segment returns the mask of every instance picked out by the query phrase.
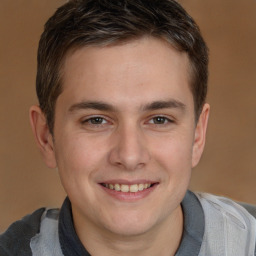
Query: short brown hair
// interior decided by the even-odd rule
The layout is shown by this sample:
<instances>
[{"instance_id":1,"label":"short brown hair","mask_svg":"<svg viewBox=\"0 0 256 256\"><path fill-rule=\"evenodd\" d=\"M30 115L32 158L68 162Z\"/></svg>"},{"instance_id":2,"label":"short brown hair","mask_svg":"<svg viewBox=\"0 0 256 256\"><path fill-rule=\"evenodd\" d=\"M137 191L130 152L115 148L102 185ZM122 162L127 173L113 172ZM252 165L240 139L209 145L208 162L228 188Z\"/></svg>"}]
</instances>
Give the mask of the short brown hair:
<instances>
[{"instance_id":1,"label":"short brown hair","mask_svg":"<svg viewBox=\"0 0 256 256\"><path fill-rule=\"evenodd\" d=\"M170 43L176 49L187 53L189 57L191 66L191 89L194 99L196 118L200 115L207 93L208 67L208 49L201 35L198 27L194 21L180 5L174 0L71 0L58 9L45 25L45 29L40 40L38 52L38 64L36 84L37 94L40 106L46 117L50 131L53 133L54 121L54 113L56 101L62 91L61 74L61 68L65 55L72 49L90 45L97 46L103 46L139 38L145 36L149 36L161 38Z\"/></svg>"}]
</instances>

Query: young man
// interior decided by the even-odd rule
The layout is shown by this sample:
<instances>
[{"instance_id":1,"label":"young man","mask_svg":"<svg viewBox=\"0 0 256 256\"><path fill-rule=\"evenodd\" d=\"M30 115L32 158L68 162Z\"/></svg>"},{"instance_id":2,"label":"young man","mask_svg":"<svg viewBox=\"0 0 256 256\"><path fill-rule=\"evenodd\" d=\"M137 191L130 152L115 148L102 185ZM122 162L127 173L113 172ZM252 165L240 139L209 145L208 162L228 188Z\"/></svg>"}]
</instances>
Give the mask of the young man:
<instances>
[{"instance_id":1,"label":"young man","mask_svg":"<svg viewBox=\"0 0 256 256\"><path fill-rule=\"evenodd\" d=\"M204 146L209 110L209 106L205 101L207 89L207 71L208 59L207 48L194 21L175 0L71 0L60 8L48 21L40 41L38 55L37 92L40 106L33 106L30 111L31 123L36 140L47 166L58 169L62 183L68 195L60 210L43 208L15 223L0 237L0 255L38 255L94 255L114 255L207 256L251 256L255 255L256 219L243 207L228 199L205 194L197 194L187 191L192 169L199 162ZM251 213L256 209L248 206Z\"/></svg>"}]
</instances>

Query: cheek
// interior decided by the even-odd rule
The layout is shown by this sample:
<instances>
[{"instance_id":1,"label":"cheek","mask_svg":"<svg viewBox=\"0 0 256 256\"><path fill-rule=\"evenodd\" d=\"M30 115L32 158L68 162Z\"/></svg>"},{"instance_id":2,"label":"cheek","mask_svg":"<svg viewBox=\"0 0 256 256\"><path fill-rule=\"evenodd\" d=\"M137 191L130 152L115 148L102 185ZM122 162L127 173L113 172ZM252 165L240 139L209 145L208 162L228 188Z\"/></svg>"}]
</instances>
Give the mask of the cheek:
<instances>
[{"instance_id":1,"label":"cheek","mask_svg":"<svg viewBox=\"0 0 256 256\"><path fill-rule=\"evenodd\" d=\"M69 183L73 181L77 183L81 181L85 177L90 176L97 168L99 164L102 160L102 150L98 150L99 146L94 144L91 144L90 141L85 139L81 136L75 136L71 137L63 136L63 139L59 140L61 143L56 142L56 154L57 162L59 170L62 180L64 179L69 181Z\"/></svg>"},{"instance_id":2,"label":"cheek","mask_svg":"<svg viewBox=\"0 0 256 256\"><path fill-rule=\"evenodd\" d=\"M159 164L164 176L162 176L164 183L166 186L167 195L166 199L166 203L174 198L179 203L182 199L189 185L190 180L191 176L192 162L192 141L191 136L178 136L163 141L162 147L155 147L156 149L154 153L154 156L159 168Z\"/></svg>"},{"instance_id":3,"label":"cheek","mask_svg":"<svg viewBox=\"0 0 256 256\"><path fill-rule=\"evenodd\" d=\"M80 135L71 137L66 137L61 140L58 140L62 143L56 143L56 153L60 179L65 190L69 197L73 202L77 203L77 200L87 201L94 200L94 195L93 191L94 187L94 178L97 173L100 169L100 166L103 160L102 152L99 150L94 150L94 148L97 148L97 145L91 145L88 140L83 139Z\"/></svg>"},{"instance_id":4,"label":"cheek","mask_svg":"<svg viewBox=\"0 0 256 256\"><path fill-rule=\"evenodd\" d=\"M154 143L154 152L153 154L155 159L159 162L170 172L175 172L178 174L176 175L186 172L190 171L192 166L192 136L189 136L182 135L178 136L172 136L161 141L161 145L158 144L160 143Z\"/></svg>"}]
</instances>

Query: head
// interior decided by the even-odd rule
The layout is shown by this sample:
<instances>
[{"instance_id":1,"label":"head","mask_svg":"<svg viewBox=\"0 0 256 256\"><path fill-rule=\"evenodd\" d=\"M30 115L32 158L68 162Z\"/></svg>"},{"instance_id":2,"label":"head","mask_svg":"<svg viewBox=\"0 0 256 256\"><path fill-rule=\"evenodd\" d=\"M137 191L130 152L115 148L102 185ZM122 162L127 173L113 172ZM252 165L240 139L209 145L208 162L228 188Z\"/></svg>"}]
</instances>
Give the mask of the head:
<instances>
[{"instance_id":1,"label":"head","mask_svg":"<svg viewBox=\"0 0 256 256\"><path fill-rule=\"evenodd\" d=\"M63 90L62 83L62 69L65 58L68 53L82 47L91 46L103 46L121 44L125 42L148 36L161 39L165 41L180 52L184 52L188 55L190 63L190 87L194 100L195 116L196 122L201 112L205 100L207 91L208 65L208 54L206 45L195 22L175 0L122 0L118 1L104 0L71 0L56 11L56 12L47 22L39 44L38 55L38 66L36 86L40 107L46 116L49 128L52 133L54 129L54 117L56 100Z\"/></svg>"},{"instance_id":2,"label":"head","mask_svg":"<svg viewBox=\"0 0 256 256\"><path fill-rule=\"evenodd\" d=\"M107 240L116 235L123 237L140 235L168 227L167 232L172 232L181 210L180 203L188 187L192 167L197 164L203 151L209 106L204 103L207 89L207 48L195 23L176 1L166 0L83 0L73 0L61 7L47 23L41 39L39 48L37 86L40 108L34 106L31 110L31 122L38 144L49 167L58 168L62 183L71 201L74 223L80 239L89 240L83 227L96 233L107 234Z\"/></svg>"}]
</instances>

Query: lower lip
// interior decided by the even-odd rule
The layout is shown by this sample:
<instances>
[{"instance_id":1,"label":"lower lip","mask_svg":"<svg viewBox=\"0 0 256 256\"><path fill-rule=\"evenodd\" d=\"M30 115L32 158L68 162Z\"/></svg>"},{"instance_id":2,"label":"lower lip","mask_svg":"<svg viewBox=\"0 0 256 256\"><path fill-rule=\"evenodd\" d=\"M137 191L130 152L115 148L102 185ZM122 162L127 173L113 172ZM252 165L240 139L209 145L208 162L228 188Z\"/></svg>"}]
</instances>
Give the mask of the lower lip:
<instances>
[{"instance_id":1,"label":"lower lip","mask_svg":"<svg viewBox=\"0 0 256 256\"><path fill-rule=\"evenodd\" d=\"M105 187L101 185L100 185L103 190L109 195L112 197L121 201L126 201L128 202L140 200L146 197L154 191L158 185L159 184L155 184L151 187L143 190L144 191L132 192L125 192L113 190Z\"/></svg>"}]
</instances>

